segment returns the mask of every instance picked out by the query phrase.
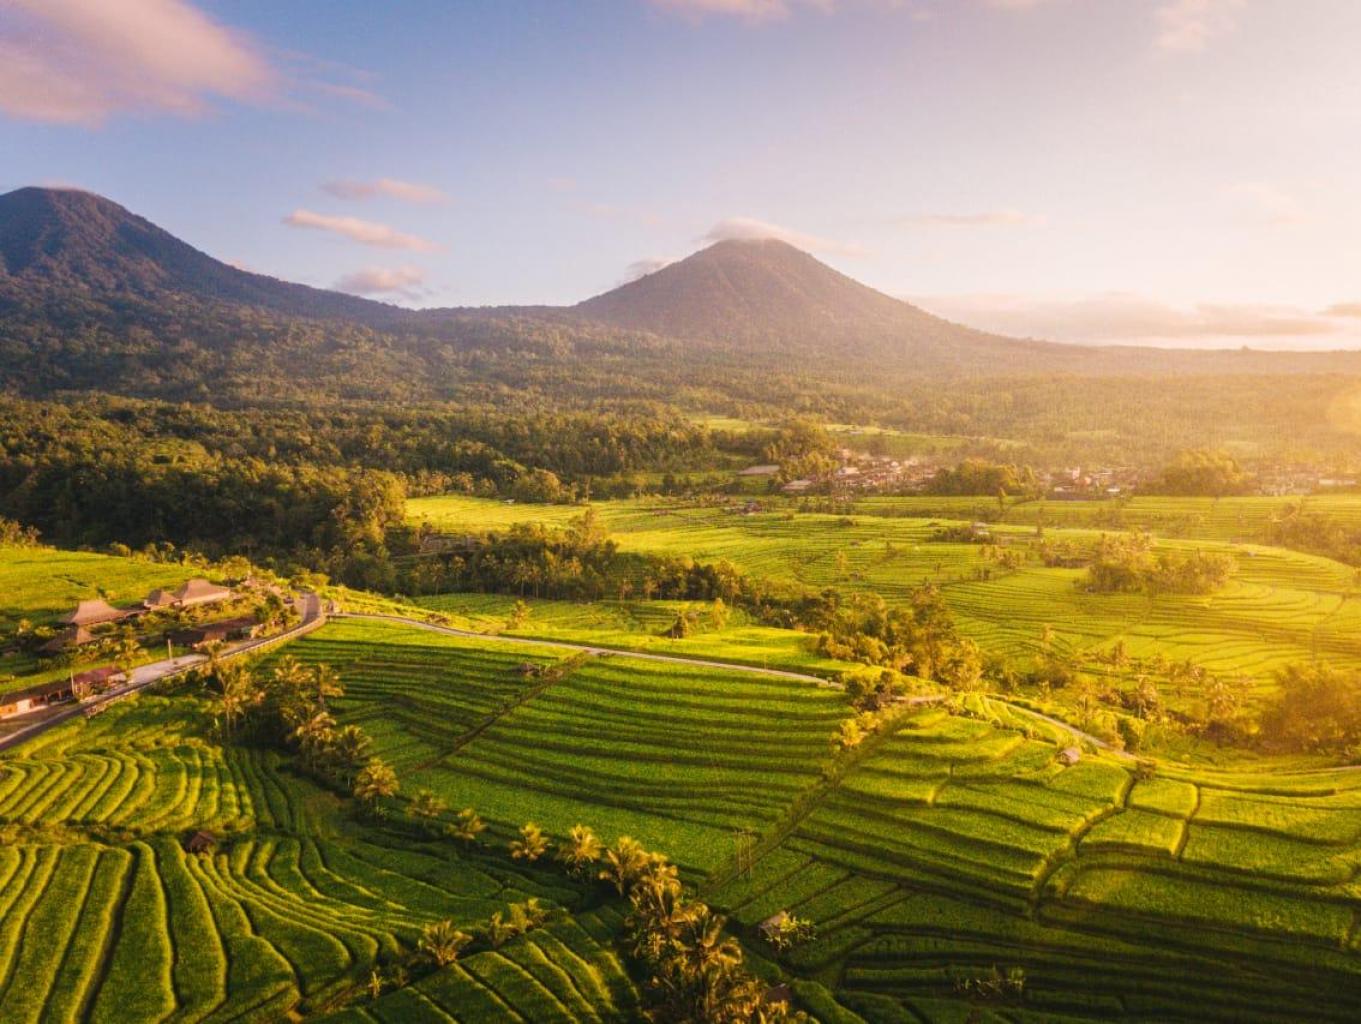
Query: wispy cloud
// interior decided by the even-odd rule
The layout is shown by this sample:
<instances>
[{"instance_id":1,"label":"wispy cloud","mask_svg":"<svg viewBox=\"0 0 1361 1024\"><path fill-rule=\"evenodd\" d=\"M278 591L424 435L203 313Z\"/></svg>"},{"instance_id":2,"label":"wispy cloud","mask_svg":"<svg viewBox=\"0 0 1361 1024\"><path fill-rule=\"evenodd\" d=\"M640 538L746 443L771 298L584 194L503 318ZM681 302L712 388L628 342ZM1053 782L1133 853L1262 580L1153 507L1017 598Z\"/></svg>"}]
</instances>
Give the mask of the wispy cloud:
<instances>
[{"instance_id":1,"label":"wispy cloud","mask_svg":"<svg viewBox=\"0 0 1361 1024\"><path fill-rule=\"evenodd\" d=\"M646 258L629 264L625 269L623 279L618 283L623 284L631 282L656 272L675 262L673 258Z\"/></svg>"},{"instance_id":2,"label":"wispy cloud","mask_svg":"<svg viewBox=\"0 0 1361 1024\"><path fill-rule=\"evenodd\" d=\"M747 241L769 239L780 240L803 250L859 257L868 256L868 251L861 246L806 233L787 227L747 217L726 218L714 225L699 241L711 243L726 241Z\"/></svg>"},{"instance_id":3,"label":"wispy cloud","mask_svg":"<svg viewBox=\"0 0 1361 1024\"><path fill-rule=\"evenodd\" d=\"M327 181L321 186L323 190L338 198L362 201L382 197L391 198L414 204L429 205L447 203L449 198L443 191L433 186L388 178L381 178L370 181L346 179Z\"/></svg>"},{"instance_id":4,"label":"wispy cloud","mask_svg":"<svg viewBox=\"0 0 1361 1024\"><path fill-rule=\"evenodd\" d=\"M836 5L836 0L647 0L653 7L694 19L700 19L710 15L735 17L751 23L756 23L785 18L796 8L809 8L830 12Z\"/></svg>"},{"instance_id":5,"label":"wispy cloud","mask_svg":"<svg viewBox=\"0 0 1361 1024\"><path fill-rule=\"evenodd\" d=\"M326 215L303 209L299 209L285 217L283 223L293 227L313 229L329 232L369 246L417 251L434 251L440 247L435 243L420 237L400 232L387 225L351 217Z\"/></svg>"},{"instance_id":6,"label":"wispy cloud","mask_svg":"<svg viewBox=\"0 0 1361 1024\"><path fill-rule=\"evenodd\" d=\"M1333 317L1361 319L1361 302L1353 302L1349 303L1340 303L1329 307L1324 311L1324 315Z\"/></svg>"},{"instance_id":7,"label":"wispy cloud","mask_svg":"<svg viewBox=\"0 0 1361 1024\"><path fill-rule=\"evenodd\" d=\"M1307 348L1361 346L1355 327L1345 322L1344 306L1334 307L1322 314L1298 307L1244 304L1204 303L1186 309L1133 293L1115 292L1081 296L1042 297L1000 294L984 294L914 297L910 300L939 315L972 326L1004 334L1080 343L1207 347L1230 347L1247 344L1269 347Z\"/></svg>"},{"instance_id":8,"label":"wispy cloud","mask_svg":"<svg viewBox=\"0 0 1361 1024\"><path fill-rule=\"evenodd\" d=\"M0 112L23 119L66 124L96 125L120 113L158 113L184 117L201 115L223 100L307 110L299 95L316 92L373 107L385 105L365 84L352 84L362 73L317 61L304 54L272 53L251 36L222 23L185 0L0 0Z\"/></svg>"},{"instance_id":9,"label":"wispy cloud","mask_svg":"<svg viewBox=\"0 0 1361 1024\"><path fill-rule=\"evenodd\" d=\"M1232 31L1236 26L1236 16L1247 0L1166 0L1153 12L1157 28L1156 45L1160 50L1177 53L1192 53L1204 51L1212 39Z\"/></svg>"},{"instance_id":10,"label":"wispy cloud","mask_svg":"<svg viewBox=\"0 0 1361 1024\"><path fill-rule=\"evenodd\" d=\"M1005 209L970 213L942 213L914 215L898 219L899 224L914 227L1034 227L1043 226L1046 222L1045 218L1015 210Z\"/></svg>"},{"instance_id":11,"label":"wispy cloud","mask_svg":"<svg viewBox=\"0 0 1361 1024\"><path fill-rule=\"evenodd\" d=\"M181 115L200 114L213 98L259 102L275 92L279 78L255 42L180 0L18 0L7 0L0 23L0 110L21 118L68 123L97 123L112 114L131 110L152 110Z\"/></svg>"},{"instance_id":12,"label":"wispy cloud","mask_svg":"<svg viewBox=\"0 0 1361 1024\"><path fill-rule=\"evenodd\" d=\"M395 268L368 267L343 276L332 285L335 290L362 296L389 295L415 300L424 296L425 272L414 265Z\"/></svg>"}]
</instances>

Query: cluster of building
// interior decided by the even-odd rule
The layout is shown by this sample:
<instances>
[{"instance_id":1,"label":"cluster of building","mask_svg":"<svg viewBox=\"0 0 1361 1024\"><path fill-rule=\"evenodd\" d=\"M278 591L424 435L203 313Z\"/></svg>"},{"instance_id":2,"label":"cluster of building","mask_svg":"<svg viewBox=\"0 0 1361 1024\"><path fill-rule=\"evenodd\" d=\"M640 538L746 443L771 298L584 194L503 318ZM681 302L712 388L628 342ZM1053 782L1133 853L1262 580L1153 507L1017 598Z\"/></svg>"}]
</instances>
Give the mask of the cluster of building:
<instances>
[{"instance_id":1,"label":"cluster of building","mask_svg":"<svg viewBox=\"0 0 1361 1024\"><path fill-rule=\"evenodd\" d=\"M239 596L235 590L195 577L175 590L155 589L135 607L118 608L101 599L84 600L72 611L59 620L65 629L39 650L45 653L60 653L93 643L102 637L95 629L157 612L188 610L227 603ZM107 692L127 682L127 674L112 665L70 673L66 677L0 695L0 719L23 715L47 706ZM263 627L253 616L244 615L184 627L167 632L166 639L173 644L197 649L218 642L255 638Z\"/></svg>"},{"instance_id":2,"label":"cluster of building","mask_svg":"<svg viewBox=\"0 0 1361 1024\"><path fill-rule=\"evenodd\" d=\"M52 654L60 653L92 643L99 638L93 628L136 618L151 612L174 610L186 610L231 601L236 595L232 589L195 577L173 591L155 589L135 607L118 609L102 599L80 600L75 610L61 617L58 621L65 628L41 648L40 652Z\"/></svg>"}]
</instances>

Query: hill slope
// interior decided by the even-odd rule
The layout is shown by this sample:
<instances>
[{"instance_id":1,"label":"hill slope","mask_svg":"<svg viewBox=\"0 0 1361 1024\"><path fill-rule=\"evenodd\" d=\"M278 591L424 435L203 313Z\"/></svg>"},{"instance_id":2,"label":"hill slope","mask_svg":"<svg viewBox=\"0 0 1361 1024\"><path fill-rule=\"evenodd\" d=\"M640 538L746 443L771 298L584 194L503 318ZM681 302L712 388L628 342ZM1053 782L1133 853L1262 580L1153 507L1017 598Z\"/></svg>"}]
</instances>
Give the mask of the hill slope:
<instances>
[{"instance_id":1,"label":"hill slope","mask_svg":"<svg viewBox=\"0 0 1361 1024\"><path fill-rule=\"evenodd\" d=\"M300 316L391 319L397 308L351 296L292 283L235 268L212 258L110 200L84 191L41 188L23 188L0 196L0 282L12 295L27 290L67 290L101 296L131 296L154 299L172 291L203 298L251 305Z\"/></svg>"},{"instance_id":2,"label":"hill slope","mask_svg":"<svg viewBox=\"0 0 1361 1024\"><path fill-rule=\"evenodd\" d=\"M673 264L573 307L580 316L621 328L647 331L675 337L738 345L749 352L770 348L815 356L863 355L878 358L909 357L932 364L968 365L1000 351L1020 356L1046 352L1061 356L1058 346L1005 339L954 324L853 280L785 242L772 239L722 241Z\"/></svg>"}]
</instances>

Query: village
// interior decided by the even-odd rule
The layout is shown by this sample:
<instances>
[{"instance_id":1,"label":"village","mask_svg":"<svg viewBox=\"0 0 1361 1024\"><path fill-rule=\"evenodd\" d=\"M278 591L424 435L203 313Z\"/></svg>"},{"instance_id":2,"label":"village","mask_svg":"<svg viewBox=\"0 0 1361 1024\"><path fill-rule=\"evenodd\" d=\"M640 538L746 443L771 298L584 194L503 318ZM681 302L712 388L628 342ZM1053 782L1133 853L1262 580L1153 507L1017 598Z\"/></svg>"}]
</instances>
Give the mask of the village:
<instances>
[{"instance_id":1,"label":"village","mask_svg":"<svg viewBox=\"0 0 1361 1024\"><path fill-rule=\"evenodd\" d=\"M43 640L45 630L34 630L25 635L41 669L65 668L63 675L0 695L0 720L18 718L57 704L87 700L128 683L134 665L146 659L150 650L164 643L167 660L173 660L177 652L209 652L230 643L251 640L288 627L297 616L282 587L261 580L247 579L232 587L193 577L174 590L154 589L136 605L118 608L102 598L86 599L57 620L58 632Z\"/></svg>"},{"instance_id":2,"label":"village","mask_svg":"<svg viewBox=\"0 0 1361 1024\"><path fill-rule=\"evenodd\" d=\"M936 490L938 476L956 467L958 461L937 456L889 457L843 447L833 452L837 467L822 475L783 479L781 466L772 463L751 465L736 472L737 478L748 490L764 481L769 489L788 496L815 495L905 495L949 492ZM1123 465L1079 465L1027 470L1031 477L1027 482L1030 495L1058 501L1115 499L1132 495L1156 482L1159 471ZM1249 493L1265 496L1303 496L1356 489L1361 481L1355 476L1308 464L1283 464L1259 468Z\"/></svg>"}]
</instances>

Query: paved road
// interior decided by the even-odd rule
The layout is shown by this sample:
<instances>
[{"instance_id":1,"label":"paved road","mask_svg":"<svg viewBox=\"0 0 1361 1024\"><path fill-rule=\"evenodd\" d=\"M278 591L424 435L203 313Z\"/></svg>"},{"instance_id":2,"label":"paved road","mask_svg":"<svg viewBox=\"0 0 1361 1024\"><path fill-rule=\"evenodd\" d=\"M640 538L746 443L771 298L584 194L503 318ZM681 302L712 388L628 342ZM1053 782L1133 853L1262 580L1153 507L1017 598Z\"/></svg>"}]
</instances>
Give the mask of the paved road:
<instances>
[{"instance_id":1,"label":"paved road","mask_svg":"<svg viewBox=\"0 0 1361 1024\"><path fill-rule=\"evenodd\" d=\"M826 687L839 688L839 684L825 678L809 674L724 661L597 646L562 640L534 638L483 633L435 624L401 616L374 613L338 612L333 618L358 618L385 621L451 636L488 642L567 649L599 656L626 656L631 659L710 668L813 683Z\"/></svg>"},{"instance_id":2,"label":"paved road","mask_svg":"<svg viewBox=\"0 0 1361 1024\"><path fill-rule=\"evenodd\" d=\"M190 654L147 664L134 669L126 683L86 701L62 706L60 711L27 727L0 738L0 751L11 749L95 707L102 705L143 689L159 681L179 675L207 661L207 656L200 654ZM246 641L224 650L219 658L235 657L290 640L319 628L327 620L323 604L316 594L306 593L294 602L301 615L299 624L286 632L275 636Z\"/></svg>"}]
</instances>

